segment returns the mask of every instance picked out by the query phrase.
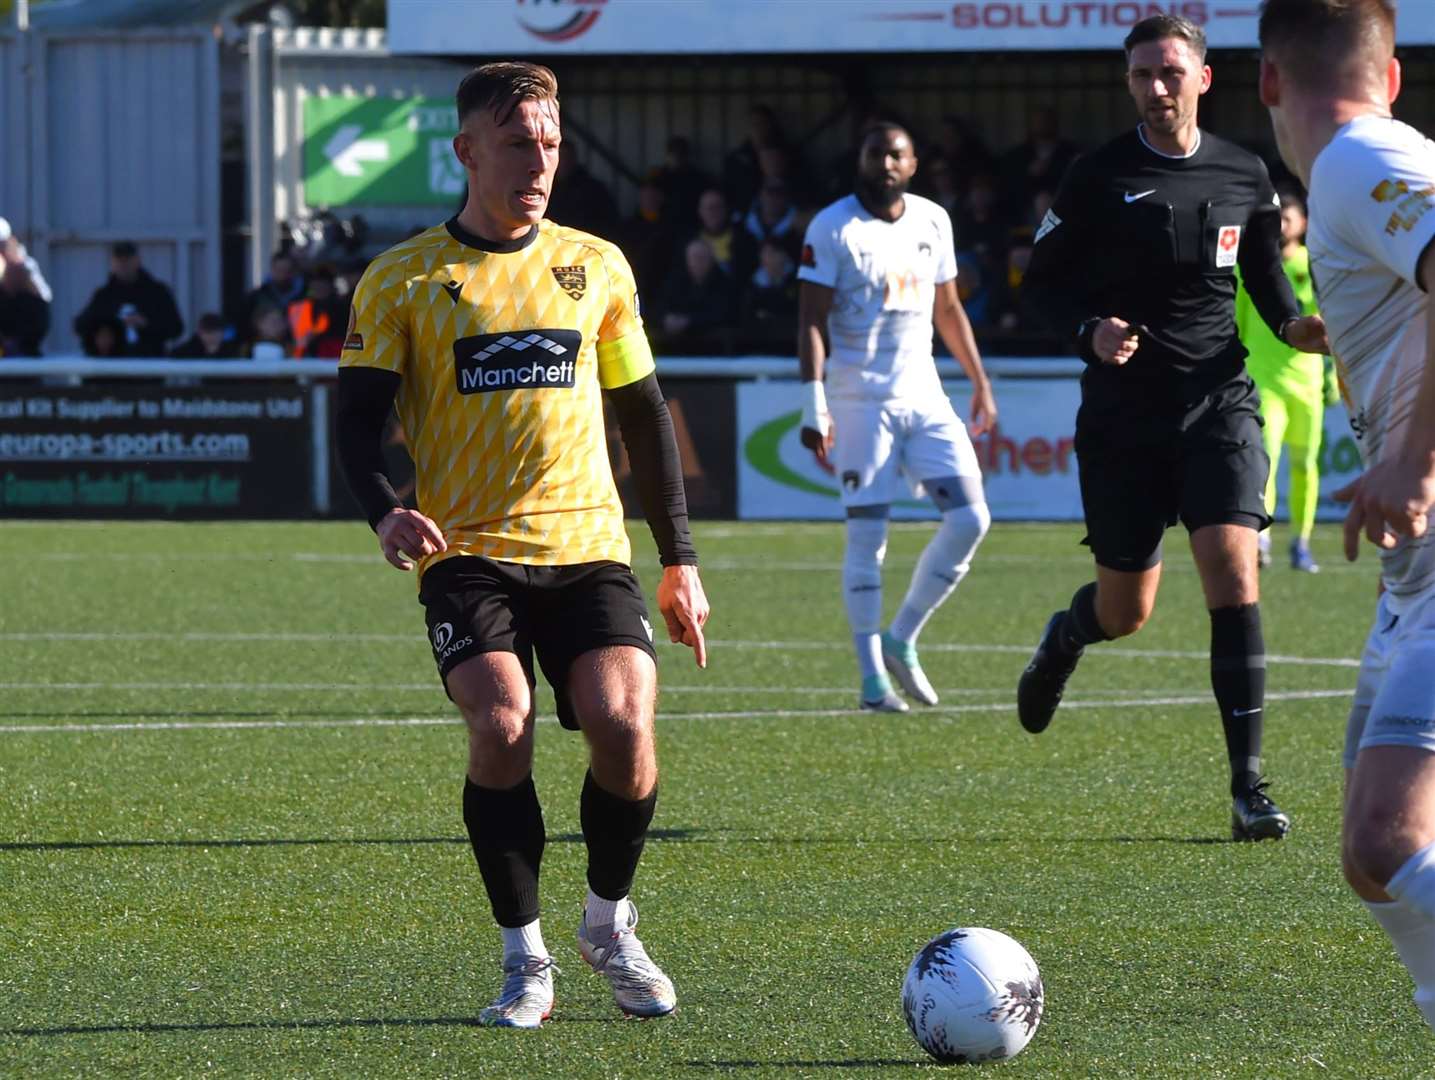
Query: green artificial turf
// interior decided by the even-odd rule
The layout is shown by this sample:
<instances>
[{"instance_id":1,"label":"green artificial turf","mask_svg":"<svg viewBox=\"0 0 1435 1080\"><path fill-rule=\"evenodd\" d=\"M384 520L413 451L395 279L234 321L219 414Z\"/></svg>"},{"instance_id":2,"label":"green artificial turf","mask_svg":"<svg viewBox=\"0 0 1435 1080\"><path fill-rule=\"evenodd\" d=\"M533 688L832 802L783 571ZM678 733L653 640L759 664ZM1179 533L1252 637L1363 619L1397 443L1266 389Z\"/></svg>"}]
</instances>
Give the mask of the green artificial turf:
<instances>
[{"instance_id":1,"label":"green artificial turf","mask_svg":"<svg viewBox=\"0 0 1435 1080\"><path fill-rule=\"evenodd\" d=\"M1014 683L1046 619L1091 573L1076 526L996 525L964 584L923 635L923 660L944 704L902 716L861 715L839 588L841 529L831 525L699 523L696 532L713 609L707 672L678 647L661 648L661 800L635 889L643 940L678 985L679 1012L659 1022L624 1021L573 945L586 861L577 819L583 740L543 719L535 769L550 838L544 865L545 935L561 969L555 1017L539 1032L486 1031L473 1022L499 985L497 937L460 818L464 736L434 674L413 579L387 568L361 524L104 524L55 522L0 527L0 1075L670 1077L897 1077L932 1068L901 1020L900 985L909 959L928 938L954 925L991 925L1022 940L1042 968L1048 1011L1028 1050L992 1070L1011 1077L1410 1077L1435 1075L1435 1050L1392 949L1339 878L1338 841L1343 715L1375 597L1375 559L1341 563L1334 529L1317 533L1321 576L1266 571L1264 615L1271 666L1265 767L1295 829L1284 843L1230 844L1223 742L1209 692L1207 619L1181 535L1170 533L1168 573L1155 617L1138 638L1090 650L1049 733L1034 739L1014 719ZM886 602L894 609L928 527L893 527ZM658 573L642 523L634 526L636 563L650 595Z\"/></svg>"}]
</instances>

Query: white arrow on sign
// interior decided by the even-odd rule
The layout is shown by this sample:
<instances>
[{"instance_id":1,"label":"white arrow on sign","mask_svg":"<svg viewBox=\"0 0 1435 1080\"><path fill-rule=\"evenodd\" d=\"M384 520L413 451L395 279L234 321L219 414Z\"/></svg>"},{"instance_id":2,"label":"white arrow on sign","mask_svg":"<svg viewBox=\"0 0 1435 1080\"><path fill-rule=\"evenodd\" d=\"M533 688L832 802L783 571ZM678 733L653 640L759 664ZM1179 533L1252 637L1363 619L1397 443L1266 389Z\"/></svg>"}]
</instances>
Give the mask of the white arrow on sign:
<instances>
[{"instance_id":1,"label":"white arrow on sign","mask_svg":"<svg viewBox=\"0 0 1435 1080\"><path fill-rule=\"evenodd\" d=\"M342 125L324 146L324 153L339 174L350 177L358 177L363 174L362 161L386 161L389 157L389 147L385 141L377 139L359 139L362 129L358 124Z\"/></svg>"}]
</instances>

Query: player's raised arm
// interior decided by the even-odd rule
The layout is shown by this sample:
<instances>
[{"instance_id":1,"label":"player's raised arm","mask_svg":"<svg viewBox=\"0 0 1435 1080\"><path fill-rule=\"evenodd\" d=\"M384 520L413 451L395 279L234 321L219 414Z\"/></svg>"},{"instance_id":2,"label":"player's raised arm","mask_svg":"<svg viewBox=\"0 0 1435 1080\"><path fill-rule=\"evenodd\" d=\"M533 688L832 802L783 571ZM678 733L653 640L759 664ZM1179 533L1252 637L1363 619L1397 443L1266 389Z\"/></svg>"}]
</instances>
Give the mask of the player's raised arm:
<instances>
[{"instance_id":1,"label":"player's raised arm","mask_svg":"<svg viewBox=\"0 0 1435 1080\"><path fill-rule=\"evenodd\" d=\"M827 351L825 335L828 317L832 308L834 291L831 287L805 280L800 284L797 346L800 375L803 385L803 408L800 436L803 445L813 452L819 465L829 473L835 471L830 459L833 442L833 427L827 407L823 381Z\"/></svg>"}]
</instances>

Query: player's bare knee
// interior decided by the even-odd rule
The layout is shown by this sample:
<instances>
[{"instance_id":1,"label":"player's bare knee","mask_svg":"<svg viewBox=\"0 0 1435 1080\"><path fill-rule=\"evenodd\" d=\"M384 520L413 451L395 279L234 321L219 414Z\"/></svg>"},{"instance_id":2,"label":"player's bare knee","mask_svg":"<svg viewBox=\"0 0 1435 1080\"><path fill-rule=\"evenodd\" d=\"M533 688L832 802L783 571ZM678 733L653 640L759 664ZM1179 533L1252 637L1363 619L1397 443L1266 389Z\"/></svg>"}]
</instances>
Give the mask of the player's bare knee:
<instances>
[{"instance_id":1,"label":"player's bare knee","mask_svg":"<svg viewBox=\"0 0 1435 1080\"><path fill-rule=\"evenodd\" d=\"M1358 892L1362 883L1369 882L1383 888L1411 856L1429 843L1430 838L1421 836L1398 805L1384 800L1371 800L1351 809L1346 822L1343 844L1343 856L1347 879Z\"/></svg>"},{"instance_id":2,"label":"player's bare knee","mask_svg":"<svg viewBox=\"0 0 1435 1080\"><path fill-rule=\"evenodd\" d=\"M1133 635L1143 628L1152 613L1153 605L1145 602L1141 597L1122 598L1108 602L1098 597L1098 619L1102 629L1113 639Z\"/></svg>"}]
</instances>

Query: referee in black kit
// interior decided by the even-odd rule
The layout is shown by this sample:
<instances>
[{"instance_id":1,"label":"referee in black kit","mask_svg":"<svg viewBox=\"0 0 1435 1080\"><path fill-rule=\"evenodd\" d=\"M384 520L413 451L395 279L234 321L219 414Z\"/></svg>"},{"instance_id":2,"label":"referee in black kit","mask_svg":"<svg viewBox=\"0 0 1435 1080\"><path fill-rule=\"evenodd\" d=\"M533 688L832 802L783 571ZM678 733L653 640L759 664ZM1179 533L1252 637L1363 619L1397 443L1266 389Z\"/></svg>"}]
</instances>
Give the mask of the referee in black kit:
<instances>
[{"instance_id":1,"label":"referee in black kit","mask_svg":"<svg viewBox=\"0 0 1435 1080\"><path fill-rule=\"evenodd\" d=\"M1044 312L1060 332L1075 335L1086 363L1075 439L1088 543L1096 563L1096 580L1077 590L1068 609L1054 613L1018 686L1019 718L1033 734L1047 728L1085 646L1136 633L1151 615L1160 579L1164 530L1179 520L1186 526L1211 619L1211 677L1231 764L1232 832L1236 840L1284 837L1291 821L1270 799L1259 769L1266 665L1258 601L1257 536L1269 522L1262 496L1270 464L1262 446L1257 391L1246 371L1233 317L1237 266L1261 316L1280 338L1304 353L1329 351L1321 318L1302 315L1280 265L1280 205L1262 160L1197 128L1197 101L1211 86L1204 31L1184 18L1159 14L1137 23L1125 40L1127 83L1141 118L1138 126L1074 163L1039 230L1025 288L1033 310Z\"/></svg>"}]
</instances>

